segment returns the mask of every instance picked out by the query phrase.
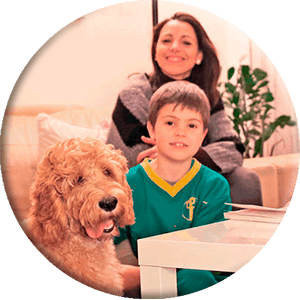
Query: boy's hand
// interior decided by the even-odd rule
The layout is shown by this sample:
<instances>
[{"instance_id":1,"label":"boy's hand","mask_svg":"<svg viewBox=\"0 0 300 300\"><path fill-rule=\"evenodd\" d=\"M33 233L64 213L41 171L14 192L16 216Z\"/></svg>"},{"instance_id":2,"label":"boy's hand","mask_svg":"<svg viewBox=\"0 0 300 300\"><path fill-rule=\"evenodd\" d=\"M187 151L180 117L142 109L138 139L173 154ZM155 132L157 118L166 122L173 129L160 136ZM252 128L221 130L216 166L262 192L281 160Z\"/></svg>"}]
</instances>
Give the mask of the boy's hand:
<instances>
[{"instance_id":1,"label":"boy's hand","mask_svg":"<svg viewBox=\"0 0 300 300\"><path fill-rule=\"evenodd\" d=\"M123 277L124 281L124 291L129 291L137 288L140 287L140 268L137 266L127 265L121 264L120 267L120 272Z\"/></svg>"},{"instance_id":2,"label":"boy's hand","mask_svg":"<svg viewBox=\"0 0 300 300\"><path fill-rule=\"evenodd\" d=\"M143 136L141 138L144 143L151 145L153 145L154 146L140 153L137 157L137 162L138 164L142 162L145 158L149 158L153 159L157 157L157 150L156 143L153 139Z\"/></svg>"}]
</instances>

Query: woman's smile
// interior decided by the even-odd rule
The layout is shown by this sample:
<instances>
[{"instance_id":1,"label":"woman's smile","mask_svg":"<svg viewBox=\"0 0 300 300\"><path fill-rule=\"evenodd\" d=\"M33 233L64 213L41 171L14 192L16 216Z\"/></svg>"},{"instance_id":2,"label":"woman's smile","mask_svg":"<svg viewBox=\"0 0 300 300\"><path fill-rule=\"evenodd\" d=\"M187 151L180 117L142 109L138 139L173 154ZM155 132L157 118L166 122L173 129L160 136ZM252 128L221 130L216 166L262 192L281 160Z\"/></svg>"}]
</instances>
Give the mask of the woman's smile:
<instances>
[{"instance_id":1,"label":"woman's smile","mask_svg":"<svg viewBox=\"0 0 300 300\"><path fill-rule=\"evenodd\" d=\"M184 59L183 57L179 56L172 55L168 55L167 54L166 59L171 62L176 62L174 63L178 62L182 62Z\"/></svg>"}]
</instances>

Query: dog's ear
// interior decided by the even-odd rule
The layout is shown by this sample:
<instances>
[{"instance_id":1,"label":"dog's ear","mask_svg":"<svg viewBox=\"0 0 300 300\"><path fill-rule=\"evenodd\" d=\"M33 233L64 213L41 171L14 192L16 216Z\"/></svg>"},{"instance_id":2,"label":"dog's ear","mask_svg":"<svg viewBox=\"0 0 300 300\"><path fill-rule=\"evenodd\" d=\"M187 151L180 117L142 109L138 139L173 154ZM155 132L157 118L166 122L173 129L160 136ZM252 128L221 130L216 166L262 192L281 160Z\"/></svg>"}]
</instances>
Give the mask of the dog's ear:
<instances>
[{"instance_id":1,"label":"dog's ear","mask_svg":"<svg viewBox=\"0 0 300 300\"><path fill-rule=\"evenodd\" d=\"M31 209L30 216L30 231L33 231L33 235L37 238L42 240L43 244L47 244L56 243L63 238L65 231L67 228L68 220L64 210L64 204L57 193L57 191L50 186L43 184L34 184L32 189L30 195L33 205Z\"/></svg>"},{"instance_id":2,"label":"dog's ear","mask_svg":"<svg viewBox=\"0 0 300 300\"><path fill-rule=\"evenodd\" d=\"M123 184L125 191L127 197L126 210L124 214L124 217L122 221L119 225L120 227L124 227L127 225L133 225L135 222L135 217L133 208L133 204L132 191L125 177L125 183Z\"/></svg>"},{"instance_id":3,"label":"dog's ear","mask_svg":"<svg viewBox=\"0 0 300 300\"><path fill-rule=\"evenodd\" d=\"M127 172L128 174L128 169L127 160L120 149L116 149L118 150L112 150L115 151L116 155L113 160L119 161L118 162L121 167L122 175L122 184L124 188L127 197L126 210L123 221L119 223L120 227L124 227L127 225L133 225L135 222L135 217L133 208L133 204L132 191L128 183L126 177Z\"/></svg>"}]
</instances>

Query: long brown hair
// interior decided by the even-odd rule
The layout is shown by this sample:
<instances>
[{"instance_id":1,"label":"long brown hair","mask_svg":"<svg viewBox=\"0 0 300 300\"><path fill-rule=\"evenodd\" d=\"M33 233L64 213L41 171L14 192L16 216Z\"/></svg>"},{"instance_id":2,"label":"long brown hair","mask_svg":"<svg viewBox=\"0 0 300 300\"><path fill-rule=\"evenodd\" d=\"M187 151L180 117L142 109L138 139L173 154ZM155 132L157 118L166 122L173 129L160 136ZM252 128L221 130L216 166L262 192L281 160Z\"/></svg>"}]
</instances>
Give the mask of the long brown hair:
<instances>
[{"instance_id":1,"label":"long brown hair","mask_svg":"<svg viewBox=\"0 0 300 300\"><path fill-rule=\"evenodd\" d=\"M154 73L150 77L150 81L152 86L155 90L165 83L163 79L165 77L158 64L155 59L156 53L156 48L160 33L165 24L171 20L177 20L189 23L193 27L197 37L199 50L203 52L203 58L200 65L195 65L191 72L189 79L192 82L198 85L206 94L210 102L212 109L216 105L220 97L217 86L221 70L215 47L209 38L206 32L198 20L189 14L183 13L176 13L170 18L166 19L155 26L153 30L152 49L151 48L152 61L154 68Z\"/></svg>"}]
</instances>

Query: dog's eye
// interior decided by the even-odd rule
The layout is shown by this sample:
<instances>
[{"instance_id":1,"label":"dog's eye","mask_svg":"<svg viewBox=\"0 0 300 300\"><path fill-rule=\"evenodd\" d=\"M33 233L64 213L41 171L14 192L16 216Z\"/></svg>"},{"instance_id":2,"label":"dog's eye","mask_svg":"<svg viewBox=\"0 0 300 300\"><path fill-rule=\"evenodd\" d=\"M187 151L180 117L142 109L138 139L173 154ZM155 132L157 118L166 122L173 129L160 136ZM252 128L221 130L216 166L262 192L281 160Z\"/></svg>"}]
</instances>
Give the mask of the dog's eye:
<instances>
[{"instance_id":1,"label":"dog's eye","mask_svg":"<svg viewBox=\"0 0 300 300\"><path fill-rule=\"evenodd\" d=\"M105 170L104 168L103 173L105 176L110 176L111 174L110 170L106 169Z\"/></svg>"},{"instance_id":2,"label":"dog's eye","mask_svg":"<svg viewBox=\"0 0 300 300\"><path fill-rule=\"evenodd\" d=\"M84 183L85 181L85 179L81 176L79 176L77 180L77 183Z\"/></svg>"}]
</instances>

